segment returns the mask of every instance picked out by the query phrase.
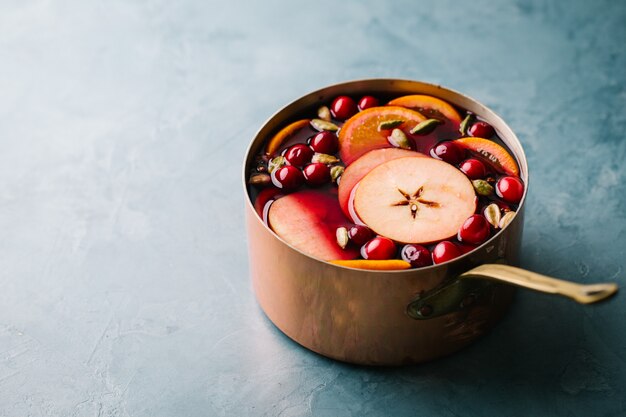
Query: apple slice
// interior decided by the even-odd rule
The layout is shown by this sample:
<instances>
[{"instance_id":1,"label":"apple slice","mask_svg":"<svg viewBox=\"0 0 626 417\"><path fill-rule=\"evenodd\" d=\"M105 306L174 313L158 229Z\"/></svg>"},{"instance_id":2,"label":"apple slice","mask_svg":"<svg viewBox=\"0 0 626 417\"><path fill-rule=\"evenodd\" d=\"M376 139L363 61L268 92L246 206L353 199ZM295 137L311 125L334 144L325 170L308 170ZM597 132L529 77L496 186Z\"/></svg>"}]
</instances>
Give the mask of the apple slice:
<instances>
[{"instance_id":1,"label":"apple slice","mask_svg":"<svg viewBox=\"0 0 626 417\"><path fill-rule=\"evenodd\" d=\"M262 190L257 196L254 203L255 210L264 222L267 223L267 214L268 208L267 206L269 202L281 197L282 190L274 187L270 187Z\"/></svg>"},{"instance_id":2,"label":"apple slice","mask_svg":"<svg viewBox=\"0 0 626 417\"><path fill-rule=\"evenodd\" d=\"M496 169L509 175L519 176L519 170L514 158L506 151L506 149L491 140L477 137L465 137L455 140L454 142L480 157L491 165Z\"/></svg>"},{"instance_id":3,"label":"apple slice","mask_svg":"<svg viewBox=\"0 0 626 417\"><path fill-rule=\"evenodd\" d=\"M416 156L427 156L420 153L412 151L396 148L384 148L370 151L362 156L347 167L342 175L338 188L338 198L340 206L345 215L350 219L349 204L351 191L358 182L375 167L387 161L403 157Z\"/></svg>"},{"instance_id":4,"label":"apple slice","mask_svg":"<svg viewBox=\"0 0 626 417\"><path fill-rule=\"evenodd\" d=\"M445 101L429 95L407 95L391 100L387 105L399 106L419 111L421 113L427 116L434 116L439 119L438 115L442 115L449 120L458 126L461 122L461 117L455 108Z\"/></svg>"},{"instance_id":5,"label":"apple slice","mask_svg":"<svg viewBox=\"0 0 626 417\"><path fill-rule=\"evenodd\" d=\"M361 220L376 233L402 243L424 244L449 238L455 235L465 220L475 212L476 204L476 196L470 180L459 170L445 162L430 158L406 157L388 161L375 168L360 181L354 196L354 209Z\"/></svg>"},{"instance_id":6,"label":"apple slice","mask_svg":"<svg viewBox=\"0 0 626 417\"><path fill-rule=\"evenodd\" d=\"M339 152L342 160L347 166L366 153L375 149L388 148L392 146L387 139L391 133L392 129L381 129L385 122L402 122L401 126L394 126L400 129L407 135L413 127L427 119L423 115L415 111L401 107L393 106L384 106L380 107L374 107L361 111L346 121L339 133Z\"/></svg>"},{"instance_id":7,"label":"apple slice","mask_svg":"<svg viewBox=\"0 0 626 417\"><path fill-rule=\"evenodd\" d=\"M346 226L349 222L344 216L335 197L326 193L314 190L303 190L282 197L274 202L270 207L268 215L268 223L275 233L289 244L308 255L325 261L355 259L359 254L358 248L349 247L342 249L336 242L336 228L342 226Z\"/></svg>"}]
</instances>

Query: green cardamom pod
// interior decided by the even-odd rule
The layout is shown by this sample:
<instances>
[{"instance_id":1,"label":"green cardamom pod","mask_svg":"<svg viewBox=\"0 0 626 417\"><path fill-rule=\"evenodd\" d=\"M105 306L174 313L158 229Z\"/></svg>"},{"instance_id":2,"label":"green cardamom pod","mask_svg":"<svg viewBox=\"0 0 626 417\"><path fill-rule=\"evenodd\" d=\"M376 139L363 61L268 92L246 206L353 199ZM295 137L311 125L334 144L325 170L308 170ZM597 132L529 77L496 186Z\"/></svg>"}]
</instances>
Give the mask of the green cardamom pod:
<instances>
[{"instance_id":1,"label":"green cardamom pod","mask_svg":"<svg viewBox=\"0 0 626 417\"><path fill-rule=\"evenodd\" d=\"M393 120L388 120L384 121L379 124L378 129L379 131L392 129L398 127L404 123L404 120L396 119L391 119Z\"/></svg>"},{"instance_id":2,"label":"green cardamom pod","mask_svg":"<svg viewBox=\"0 0 626 417\"><path fill-rule=\"evenodd\" d=\"M341 161L336 157L332 155L320 153L314 153L314 154L311 161L314 163L332 164L336 163Z\"/></svg>"},{"instance_id":3,"label":"green cardamom pod","mask_svg":"<svg viewBox=\"0 0 626 417\"><path fill-rule=\"evenodd\" d=\"M389 143L395 147L409 150L411 149L411 145L409 140L406 135L401 129L395 128L392 132L390 136L387 138Z\"/></svg>"},{"instance_id":4,"label":"green cardamom pod","mask_svg":"<svg viewBox=\"0 0 626 417\"><path fill-rule=\"evenodd\" d=\"M319 131L338 131L339 127L333 123L322 119L312 119L310 123L314 129L318 130Z\"/></svg>"},{"instance_id":5,"label":"green cardamom pod","mask_svg":"<svg viewBox=\"0 0 626 417\"><path fill-rule=\"evenodd\" d=\"M286 165L286 160L284 156L278 156L271 159L268 163L268 172L271 174L273 171Z\"/></svg>"},{"instance_id":6,"label":"green cardamom pod","mask_svg":"<svg viewBox=\"0 0 626 417\"><path fill-rule=\"evenodd\" d=\"M459 128L459 132L460 132L462 136L467 136L467 132L474 119L474 115L470 113L469 112L461 123Z\"/></svg>"},{"instance_id":7,"label":"green cardamom pod","mask_svg":"<svg viewBox=\"0 0 626 417\"><path fill-rule=\"evenodd\" d=\"M330 172L331 178L334 183L338 183L338 178L342 175L343 175L345 168L342 166L335 166L331 167Z\"/></svg>"},{"instance_id":8,"label":"green cardamom pod","mask_svg":"<svg viewBox=\"0 0 626 417\"><path fill-rule=\"evenodd\" d=\"M433 131L436 126L443 123L443 122L437 119L430 118L416 125L410 132L412 134L427 134Z\"/></svg>"},{"instance_id":9,"label":"green cardamom pod","mask_svg":"<svg viewBox=\"0 0 626 417\"><path fill-rule=\"evenodd\" d=\"M488 196L492 195L494 191L494 187L487 182L487 181L480 179L476 180L473 180L472 183L477 194L483 196Z\"/></svg>"}]
</instances>

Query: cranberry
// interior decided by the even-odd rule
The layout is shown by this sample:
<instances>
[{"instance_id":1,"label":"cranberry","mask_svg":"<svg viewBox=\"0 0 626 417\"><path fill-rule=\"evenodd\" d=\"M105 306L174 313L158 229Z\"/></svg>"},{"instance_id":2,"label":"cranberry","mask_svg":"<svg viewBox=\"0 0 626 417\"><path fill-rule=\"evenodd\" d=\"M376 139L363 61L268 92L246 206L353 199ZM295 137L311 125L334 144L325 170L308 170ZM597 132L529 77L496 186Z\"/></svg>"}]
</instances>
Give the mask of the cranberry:
<instances>
[{"instance_id":1,"label":"cranberry","mask_svg":"<svg viewBox=\"0 0 626 417\"><path fill-rule=\"evenodd\" d=\"M333 154L337 152L338 146L338 140L337 136L333 133L329 131L323 131L311 137L310 137L308 142L310 146L315 152L327 154Z\"/></svg>"},{"instance_id":2,"label":"cranberry","mask_svg":"<svg viewBox=\"0 0 626 417\"><path fill-rule=\"evenodd\" d=\"M372 96L364 96L359 100L358 107L360 110L364 110L369 108L378 106L380 104L379 103L378 99Z\"/></svg>"},{"instance_id":3,"label":"cranberry","mask_svg":"<svg viewBox=\"0 0 626 417\"><path fill-rule=\"evenodd\" d=\"M312 163L303 168L303 172L305 180L308 185L314 186L318 186L326 183L330 181L330 170L328 166L322 163Z\"/></svg>"},{"instance_id":4,"label":"cranberry","mask_svg":"<svg viewBox=\"0 0 626 417\"><path fill-rule=\"evenodd\" d=\"M297 144L292 146L287 150L285 154L285 158L291 165L299 167L303 166L310 161L313 155L313 150L307 146L303 144Z\"/></svg>"},{"instance_id":5,"label":"cranberry","mask_svg":"<svg viewBox=\"0 0 626 417\"><path fill-rule=\"evenodd\" d=\"M436 145L431 149L430 153L432 157L446 162L455 165L462 161L465 153L462 148L455 143L451 141L446 141L440 143Z\"/></svg>"},{"instance_id":6,"label":"cranberry","mask_svg":"<svg viewBox=\"0 0 626 417\"><path fill-rule=\"evenodd\" d=\"M473 180L483 178L486 176L487 172L484 164L480 160L471 158L466 160L462 162L460 166L460 170L465 173L468 178Z\"/></svg>"},{"instance_id":7,"label":"cranberry","mask_svg":"<svg viewBox=\"0 0 626 417\"><path fill-rule=\"evenodd\" d=\"M350 240L357 245L362 245L364 244L374 237L374 233L368 227L361 225L354 225L348 230Z\"/></svg>"},{"instance_id":8,"label":"cranberry","mask_svg":"<svg viewBox=\"0 0 626 417\"><path fill-rule=\"evenodd\" d=\"M488 239L490 235L490 225L484 216L476 214L469 217L463 224L459 230L457 238L462 242L478 245L482 243Z\"/></svg>"},{"instance_id":9,"label":"cranberry","mask_svg":"<svg viewBox=\"0 0 626 417\"><path fill-rule=\"evenodd\" d=\"M382 260L391 259L395 257L396 252L396 248L395 244L391 239L384 237L378 236L368 242L362 246L361 251L361 256L365 259L378 260Z\"/></svg>"},{"instance_id":10,"label":"cranberry","mask_svg":"<svg viewBox=\"0 0 626 417\"><path fill-rule=\"evenodd\" d=\"M495 133L494 128L489 124L485 122L476 122L470 127L468 131L469 135L474 137L487 138L491 138Z\"/></svg>"},{"instance_id":11,"label":"cranberry","mask_svg":"<svg viewBox=\"0 0 626 417\"><path fill-rule=\"evenodd\" d=\"M515 204L519 203L522 197L524 190L524 186L519 178L510 176L506 176L499 179L496 185L496 194L507 202Z\"/></svg>"},{"instance_id":12,"label":"cranberry","mask_svg":"<svg viewBox=\"0 0 626 417\"><path fill-rule=\"evenodd\" d=\"M436 245L432 252L432 256L434 264L439 264L453 259L461 255L461 250L453 243L449 241L442 241Z\"/></svg>"},{"instance_id":13,"label":"cranberry","mask_svg":"<svg viewBox=\"0 0 626 417\"><path fill-rule=\"evenodd\" d=\"M303 184L304 178L302 172L298 168L288 165L274 170L271 175L271 179L273 184L278 188L282 189L286 191L290 191L294 190L298 188Z\"/></svg>"},{"instance_id":14,"label":"cranberry","mask_svg":"<svg viewBox=\"0 0 626 417\"><path fill-rule=\"evenodd\" d=\"M403 260L410 263L412 267L417 268L432 265L432 259L431 254L428 249L420 245L406 244L401 250L401 256Z\"/></svg>"},{"instance_id":15,"label":"cranberry","mask_svg":"<svg viewBox=\"0 0 626 417\"><path fill-rule=\"evenodd\" d=\"M354 100L347 96L338 96L332 103L330 108L331 112L335 118L341 120L345 120L357 113L358 109L356 104Z\"/></svg>"}]
</instances>

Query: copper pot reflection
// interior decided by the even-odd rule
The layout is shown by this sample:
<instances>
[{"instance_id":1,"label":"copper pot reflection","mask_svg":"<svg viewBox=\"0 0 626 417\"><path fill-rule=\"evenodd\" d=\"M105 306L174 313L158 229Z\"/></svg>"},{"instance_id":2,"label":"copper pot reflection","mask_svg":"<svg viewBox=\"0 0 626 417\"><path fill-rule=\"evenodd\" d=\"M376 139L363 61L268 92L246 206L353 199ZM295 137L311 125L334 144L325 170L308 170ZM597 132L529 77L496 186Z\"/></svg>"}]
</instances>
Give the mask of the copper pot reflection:
<instances>
[{"instance_id":1,"label":"copper pot reflection","mask_svg":"<svg viewBox=\"0 0 626 417\"><path fill-rule=\"evenodd\" d=\"M272 232L259 217L247 196L245 205L251 277L257 299L269 319L290 338L307 348L330 358L353 363L371 365L393 365L423 362L458 351L488 331L501 317L511 303L515 287L498 282L472 279L457 279L462 275L469 278L493 278L546 292L561 293L582 302L589 296L589 303L608 297L618 289L614 284L599 284L591 288L552 279L501 265L517 265L522 235L525 202L529 184L527 161L522 146L515 134L499 116L476 100L442 87L422 82L390 79L373 79L342 83L310 93L281 109L268 120L255 136L246 154L243 176L245 193L248 170L259 151L269 137L294 116L313 112L321 102L328 102L338 95L385 95L424 94L435 96L479 115L496 129L519 163L521 177L527 186L516 215L508 226L472 252L446 263L425 268L399 271L369 271L342 267L312 258L289 245ZM467 272L480 265L482 269Z\"/></svg>"}]
</instances>

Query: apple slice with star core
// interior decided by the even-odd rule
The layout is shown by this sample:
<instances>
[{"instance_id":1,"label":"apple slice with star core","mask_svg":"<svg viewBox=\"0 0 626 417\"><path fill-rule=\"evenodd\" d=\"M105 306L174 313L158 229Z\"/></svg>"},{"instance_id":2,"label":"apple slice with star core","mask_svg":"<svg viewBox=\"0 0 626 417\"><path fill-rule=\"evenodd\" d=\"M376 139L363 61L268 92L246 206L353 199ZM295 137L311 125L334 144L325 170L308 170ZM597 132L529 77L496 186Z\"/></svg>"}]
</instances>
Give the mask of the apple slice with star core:
<instances>
[{"instance_id":1,"label":"apple slice with star core","mask_svg":"<svg viewBox=\"0 0 626 417\"><path fill-rule=\"evenodd\" d=\"M375 168L360 181L354 196L354 209L359 218L371 229L378 234L402 243L422 244L450 238L455 235L465 220L475 212L476 204L476 196L471 182L460 170L442 161L429 158L415 157L405 157L388 161Z\"/></svg>"}]
</instances>

